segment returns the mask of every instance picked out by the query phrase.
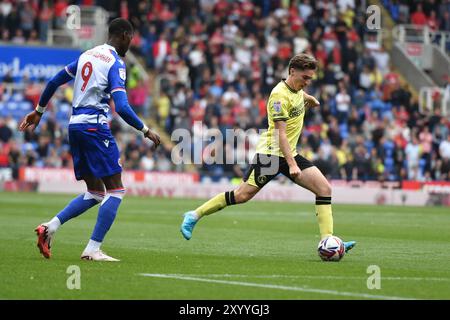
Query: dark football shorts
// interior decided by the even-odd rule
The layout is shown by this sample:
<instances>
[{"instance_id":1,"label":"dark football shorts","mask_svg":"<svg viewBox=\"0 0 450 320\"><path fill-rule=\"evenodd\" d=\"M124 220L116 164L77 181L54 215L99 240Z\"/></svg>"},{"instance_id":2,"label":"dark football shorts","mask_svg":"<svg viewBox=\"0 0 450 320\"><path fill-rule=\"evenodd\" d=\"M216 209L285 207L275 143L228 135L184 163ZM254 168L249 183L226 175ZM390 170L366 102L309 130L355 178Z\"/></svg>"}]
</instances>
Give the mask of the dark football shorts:
<instances>
[{"instance_id":1,"label":"dark football shorts","mask_svg":"<svg viewBox=\"0 0 450 320\"><path fill-rule=\"evenodd\" d=\"M289 167L287 162L284 157L280 157L275 155L263 154L256 153L254 157L250 166L247 170L242 180L253 186L261 188L263 187L280 173L284 175L293 181L294 181L289 172ZM307 159L297 154L294 158L301 171L315 165Z\"/></svg>"}]
</instances>

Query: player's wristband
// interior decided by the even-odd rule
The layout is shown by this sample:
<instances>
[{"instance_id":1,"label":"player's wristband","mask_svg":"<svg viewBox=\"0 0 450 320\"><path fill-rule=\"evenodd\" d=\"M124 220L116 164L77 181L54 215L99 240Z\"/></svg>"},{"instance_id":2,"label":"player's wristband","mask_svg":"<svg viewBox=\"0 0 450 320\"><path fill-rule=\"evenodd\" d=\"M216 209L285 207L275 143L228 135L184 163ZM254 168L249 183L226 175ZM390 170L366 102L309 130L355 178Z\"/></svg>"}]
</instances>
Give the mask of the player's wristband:
<instances>
[{"instance_id":1,"label":"player's wristband","mask_svg":"<svg viewBox=\"0 0 450 320\"><path fill-rule=\"evenodd\" d=\"M38 104L35 109L35 111L42 115L45 111L46 109L46 107L42 107Z\"/></svg>"},{"instance_id":2,"label":"player's wristband","mask_svg":"<svg viewBox=\"0 0 450 320\"><path fill-rule=\"evenodd\" d=\"M141 130L144 134L144 135L150 130L145 124L144 126Z\"/></svg>"}]
</instances>

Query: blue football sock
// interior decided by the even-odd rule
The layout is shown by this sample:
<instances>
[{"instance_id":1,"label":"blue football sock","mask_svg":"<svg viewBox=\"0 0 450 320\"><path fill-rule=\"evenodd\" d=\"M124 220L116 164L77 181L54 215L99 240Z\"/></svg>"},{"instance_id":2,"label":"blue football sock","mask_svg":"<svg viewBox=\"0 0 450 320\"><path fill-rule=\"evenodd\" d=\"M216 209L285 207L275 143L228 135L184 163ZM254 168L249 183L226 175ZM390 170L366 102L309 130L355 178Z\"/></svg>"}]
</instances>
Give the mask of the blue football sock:
<instances>
[{"instance_id":1,"label":"blue football sock","mask_svg":"<svg viewBox=\"0 0 450 320\"><path fill-rule=\"evenodd\" d=\"M75 217L83 213L90 208L102 201L103 197L102 193L94 193L89 191L80 195L74 199L60 212L56 216L62 224Z\"/></svg>"},{"instance_id":2,"label":"blue football sock","mask_svg":"<svg viewBox=\"0 0 450 320\"><path fill-rule=\"evenodd\" d=\"M106 234L110 228L114 221L123 196L125 192L125 188L112 191L106 191L108 192L100 206L97 219L97 222L91 237L90 239L98 242L102 242Z\"/></svg>"}]
</instances>

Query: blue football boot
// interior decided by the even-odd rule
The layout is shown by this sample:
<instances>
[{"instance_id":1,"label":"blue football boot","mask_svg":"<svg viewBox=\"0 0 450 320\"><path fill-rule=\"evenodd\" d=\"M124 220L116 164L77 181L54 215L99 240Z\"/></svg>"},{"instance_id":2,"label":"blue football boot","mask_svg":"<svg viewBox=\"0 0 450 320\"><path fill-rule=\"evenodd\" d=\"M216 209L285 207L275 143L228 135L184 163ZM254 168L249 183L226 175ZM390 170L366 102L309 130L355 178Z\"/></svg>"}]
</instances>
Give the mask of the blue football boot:
<instances>
[{"instance_id":1,"label":"blue football boot","mask_svg":"<svg viewBox=\"0 0 450 320\"><path fill-rule=\"evenodd\" d=\"M196 219L195 211L189 211L184 214L184 219L181 225L181 226L180 230L185 239L187 240L191 239L194 226L195 226L198 221L197 217Z\"/></svg>"},{"instance_id":2,"label":"blue football boot","mask_svg":"<svg viewBox=\"0 0 450 320\"><path fill-rule=\"evenodd\" d=\"M349 242L344 242L345 251L346 253L350 250L356 245L356 241L347 241Z\"/></svg>"}]
</instances>

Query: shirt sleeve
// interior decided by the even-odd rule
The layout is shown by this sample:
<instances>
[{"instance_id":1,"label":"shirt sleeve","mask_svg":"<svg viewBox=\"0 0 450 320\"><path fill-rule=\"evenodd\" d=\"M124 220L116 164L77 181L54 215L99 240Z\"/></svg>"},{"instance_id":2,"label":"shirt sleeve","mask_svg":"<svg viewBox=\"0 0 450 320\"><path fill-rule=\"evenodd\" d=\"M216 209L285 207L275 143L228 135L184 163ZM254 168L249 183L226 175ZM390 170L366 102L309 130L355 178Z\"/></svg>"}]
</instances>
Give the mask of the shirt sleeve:
<instances>
[{"instance_id":1,"label":"shirt sleeve","mask_svg":"<svg viewBox=\"0 0 450 320\"><path fill-rule=\"evenodd\" d=\"M268 112L273 121L285 121L289 119L288 106L289 105L288 100L280 95L277 94L270 97L268 105Z\"/></svg>"},{"instance_id":2,"label":"shirt sleeve","mask_svg":"<svg viewBox=\"0 0 450 320\"><path fill-rule=\"evenodd\" d=\"M75 76L77 71L78 59L65 66L65 71L69 74L71 78L75 78Z\"/></svg>"},{"instance_id":3,"label":"shirt sleeve","mask_svg":"<svg viewBox=\"0 0 450 320\"><path fill-rule=\"evenodd\" d=\"M121 91L113 91L112 96L116 107L116 111L126 123L138 130L141 130L144 126L143 122L140 119L135 113L129 104L126 93Z\"/></svg>"},{"instance_id":4,"label":"shirt sleeve","mask_svg":"<svg viewBox=\"0 0 450 320\"><path fill-rule=\"evenodd\" d=\"M108 79L110 91L110 93L115 93L113 92L121 91L126 92L125 86L126 74L126 68L124 64L117 61L114 64L110 69L108 75Z\"/></svg>"}]
</instances>

